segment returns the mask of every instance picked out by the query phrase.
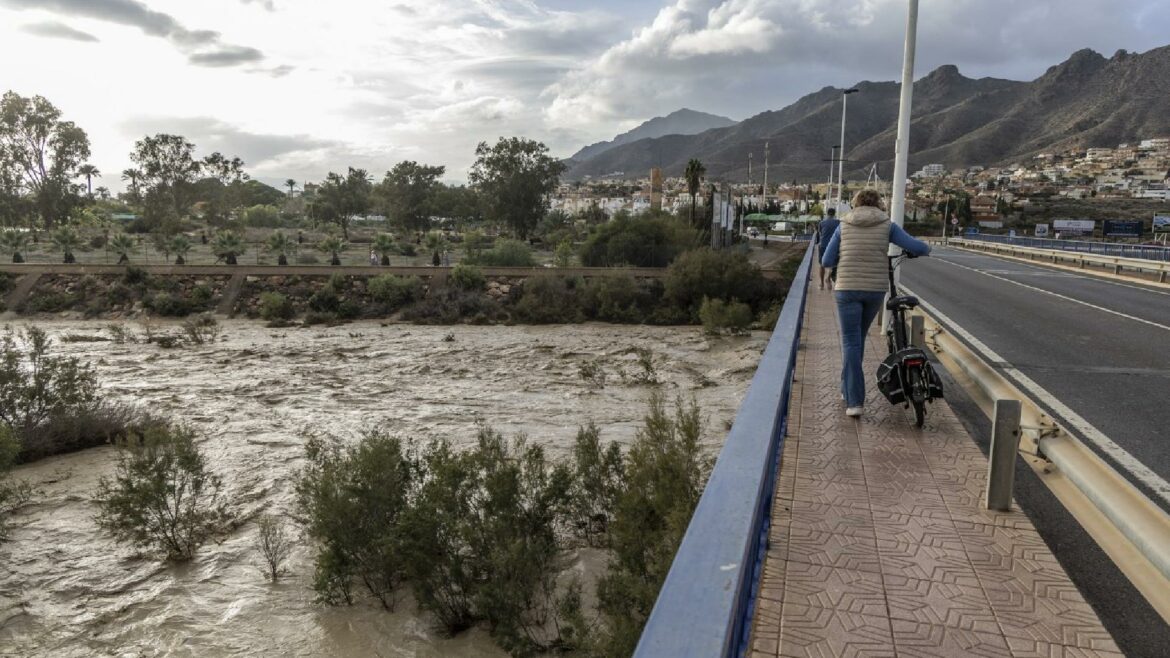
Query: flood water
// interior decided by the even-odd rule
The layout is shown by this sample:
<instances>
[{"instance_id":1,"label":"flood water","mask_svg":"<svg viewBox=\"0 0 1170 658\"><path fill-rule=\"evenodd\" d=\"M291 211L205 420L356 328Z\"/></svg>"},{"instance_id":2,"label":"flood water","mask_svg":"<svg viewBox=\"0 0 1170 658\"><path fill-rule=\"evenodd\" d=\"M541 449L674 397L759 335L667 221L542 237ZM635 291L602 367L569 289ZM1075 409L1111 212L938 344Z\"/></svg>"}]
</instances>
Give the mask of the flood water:
<instances>
[{"instance_id":1,"label":"flood water","mask_svg":"<svg viewBox=\"0 0 1170 658\"><path fill-rule=\"evenodd\" d=\"M220 542L205 545L188 565L170 565L114 542L95 526L93 498L100 477L113 473L114 449L102 447L17 468L14 475L39 489L32 502L14 516L10 541L0 545L0 655L37 656L503 656L482 628L446 639L405 599L392 614L366 601L352 607L331 608L314 602L311 547L290 519L289 528L299 537L285 578L274 586L260 575L254 518L263 511L289 519L294 510L294 485L309 434L330 434L350 441L372 427L421 441L443 437L460 446L474 443L477 423L485 422L509 437L522 432L557 459L568 456L578 426L593 420L601 429L603 440L632 441L651 388L622 381L618 371L638 371L632 346L651 349L667 396L695 396L706 420L704 446L714 454L721 444L768 338L763 332L744 338L708 339L696 328L631 327L596 324L540 327L430 327L360 323L330 328L270 329L248 321L229 321L216 344L169 350L154 345L56 341L56 352L78 356L95 365L106 396L165 414L198 430L212 469L223 478L226 496L245 523ZM39 322L54 338L70 334L109 335L104 323L73 321ZM581 363L600 358L608 378L604 388L592 389L578 376ZM592 553L579 556L574 568L590 574L603 567L603 557Z\"/></svg>"}]
</instances>

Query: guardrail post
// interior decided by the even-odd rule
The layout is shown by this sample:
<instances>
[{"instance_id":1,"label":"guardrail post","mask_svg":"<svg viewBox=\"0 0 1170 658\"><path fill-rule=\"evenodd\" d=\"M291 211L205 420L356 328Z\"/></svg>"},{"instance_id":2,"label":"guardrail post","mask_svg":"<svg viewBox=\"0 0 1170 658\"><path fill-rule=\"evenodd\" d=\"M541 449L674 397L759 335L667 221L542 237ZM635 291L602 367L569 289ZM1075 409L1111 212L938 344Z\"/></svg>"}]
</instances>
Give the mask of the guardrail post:
<instances>
[{"instance_id":1,"label":"guardrail post","mask_svg":"<svg viewBox=\"0 0 1170 658\"><path fill-rule=\"evenodd\" d=\"M995 400L989 460L989 469L985 500L985 507L990 510L1006 511L1010 510L1014 480L1015 462L1020 436L1021 402L1017 400Z\"/></svg>"},{"instance_id":2,"label":"guardrail post","mask_svg":"<svg viewBox=\"0 0 1170 658\"><path fill-rule=\"evenodd\" d=\"M1115 264L1113 270L1113 274L1118 275L1121 273L1122 267L1120 264Z\"/></svg>"},{"instance_id":3,"label":"guardrail post","mask_svg":"<svg viewBox=\"0 0 1170 658\"><path fill-rule=\"evenodd\" d=\"M910 343L915 346L924 348L926 344L925 337L925 332L924 317L920 315L913 315L911 318L911 338Z\"/></svg>"},{"instance_id":4,"label":"guardrail post","mask_svg":"<svg viewBox=\"0 0 1170 658\"><path fill-rule=\"evenodd\" d=\"M1159 283L1166 283L1167 281L1167 272L1162 270L1159 274L1159 278L1158 279Z\"/></svg>"}]
</instances>

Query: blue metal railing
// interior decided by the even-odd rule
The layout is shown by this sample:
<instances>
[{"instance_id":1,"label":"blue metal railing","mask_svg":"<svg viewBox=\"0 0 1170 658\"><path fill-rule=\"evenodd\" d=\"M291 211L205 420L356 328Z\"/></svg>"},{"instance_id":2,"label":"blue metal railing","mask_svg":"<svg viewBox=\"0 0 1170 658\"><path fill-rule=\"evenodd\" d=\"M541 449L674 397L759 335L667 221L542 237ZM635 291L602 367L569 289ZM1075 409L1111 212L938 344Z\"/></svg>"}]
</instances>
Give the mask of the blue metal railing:
<instances>
[{"instance_id":1,"label":"blue metal railing","mask_svg":"<svg viewBox=\"0 0 1170 658\"><path fill-rule=\"evenodd\" d=\"M745 654L771 519L771 508L780 452L788 418L788 407L813 253L810 245L794 279L769 342L688 527L634 654L638 658L733 657Z\"/></svg>"},{"instance_id":2,"label":"blue metal railing","mask_svg":"<svg viewBox=\"0 0 1170 658\"><path fill-rule=\"evenodd\" d=\"M1059 240L1043 238L998 236L977 234L963 237L963 239L1045 249L1049 249L1118 257L1132 258L1165 262L1170 262L1170 247L1085 241Z\"/></svg>"}]
</instances>

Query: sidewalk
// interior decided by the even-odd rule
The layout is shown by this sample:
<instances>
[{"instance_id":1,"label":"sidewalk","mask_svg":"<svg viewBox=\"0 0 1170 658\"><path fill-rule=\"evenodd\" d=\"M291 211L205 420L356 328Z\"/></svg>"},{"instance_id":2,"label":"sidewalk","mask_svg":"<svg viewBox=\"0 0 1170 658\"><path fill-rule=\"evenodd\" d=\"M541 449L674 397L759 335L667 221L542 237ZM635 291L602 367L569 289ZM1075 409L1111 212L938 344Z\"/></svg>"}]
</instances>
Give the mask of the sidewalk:
<instances>
[{"instance_id":1,"label":"sidewalk","mask_svg":"<svg viewBox=\"0 0 1170 658\"><path fill-rule=\"evenodd\" d=\"M911 411L889 405L870 382L865 414L860 420L846 417L839 393L840 346L832 292L812 288L809 295L773 512L773 523L752 630L750 657L780 656L1028 656L1057 657L1121 656L1110 636L1022 512L997 513L981 509L988 462L945 402L929 405L926 428L915 430ZM875 326L867 345L865 372L873 374L886 348Z\"/></svg>"}]
</instances>

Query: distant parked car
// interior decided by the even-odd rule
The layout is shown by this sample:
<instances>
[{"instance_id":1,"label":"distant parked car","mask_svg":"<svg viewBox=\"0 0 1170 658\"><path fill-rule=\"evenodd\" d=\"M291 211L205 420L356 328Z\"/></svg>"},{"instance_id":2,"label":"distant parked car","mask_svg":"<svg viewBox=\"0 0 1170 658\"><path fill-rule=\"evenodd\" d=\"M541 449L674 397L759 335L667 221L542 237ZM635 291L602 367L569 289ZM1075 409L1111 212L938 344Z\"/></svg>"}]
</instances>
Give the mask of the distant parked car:
<instances>
[{"instance_id":1,"label":"distant parked car","mask_svg":"<svg viewBox=\"0 0 1170 658\"><path fill-rule=\"evenodd\" d=\"M749 231L749 235L752 237L758 237L759 233L758 229L752 227Z\"/></svg>"}]
</instances>

